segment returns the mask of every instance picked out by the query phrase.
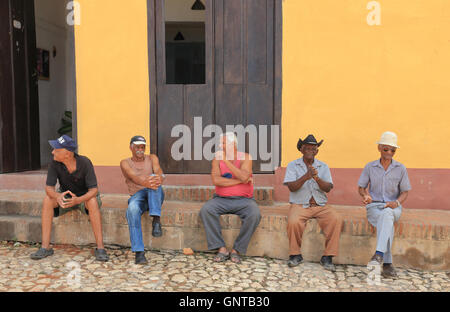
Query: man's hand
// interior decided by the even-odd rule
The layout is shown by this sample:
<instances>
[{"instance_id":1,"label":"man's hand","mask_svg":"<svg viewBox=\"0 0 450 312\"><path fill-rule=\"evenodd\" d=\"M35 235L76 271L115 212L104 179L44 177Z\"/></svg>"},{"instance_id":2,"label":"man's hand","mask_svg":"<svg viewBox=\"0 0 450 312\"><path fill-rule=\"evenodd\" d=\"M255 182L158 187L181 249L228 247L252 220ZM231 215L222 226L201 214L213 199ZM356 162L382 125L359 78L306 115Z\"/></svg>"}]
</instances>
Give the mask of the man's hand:
<instances>
[{"instance_id":1,"label":"man's hand","mask_svg":"<svg viewBox=\"0 0 450 312\"><path fill-rule=\"evenodd\" d=\"M75 194L70 191L66 191L58 195L57 202L60 207L65 209L68 208L72 207L79 204L79 199ZM72 196L71 198L63 198L68 194Z\"/></svg>"},{"instance_id":2,"label":"man's hand","mask_svg":"<svg viewBox=\"0 0 450 312\"><path fill-rule=\"evenodd\" d=\"M397 202L395 201L389 201L391 202L387 202L384 208L390 208L394 209L398 207L399 206Z\"/></svg>"},{"instance_id":3,"label":"man's hand","mask_svg":"<svg viewBox=\"0 0 450 312\"><path fill-rule=\"evenodd\" d=\"M147 177L146 186L151 189L156 190L157 190L162 183L162 177L158 175L153 175L155 176L151 176Z\"/></svg>"},{"instance_id":4,"label":"man's hand","mask_svg":"<svg viewBox=\"0 0 450 312\"><path fill-rule=\"evenodd\" d=\"M366 195L363 196L363 203L366 205L372 203L372 199L371 196L366 194Z\"/></svg>"},{"instance_id":5,"label":"man's hand","mask_svg":"<svg viewBox=\"0 0 450 312\"><path fill-rule=\"evenodd\" d=\"M305 175L306 179L308 180L317 176L318 172L317 171L314 167L310 166L308 166L308 169Z\"/></svg>"}]
</instances>

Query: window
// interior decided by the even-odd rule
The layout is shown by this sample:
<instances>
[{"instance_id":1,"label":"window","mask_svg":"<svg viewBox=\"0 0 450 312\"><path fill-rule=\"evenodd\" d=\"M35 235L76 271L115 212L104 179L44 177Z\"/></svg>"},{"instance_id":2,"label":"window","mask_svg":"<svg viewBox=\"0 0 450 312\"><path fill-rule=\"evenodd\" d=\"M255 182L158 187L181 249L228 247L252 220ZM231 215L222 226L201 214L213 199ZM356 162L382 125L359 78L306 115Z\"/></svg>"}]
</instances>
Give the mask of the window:
<instances>
[{"instance_id":1,"label":"window","mask_svg":"<svg viewBox=\"0 0 450 312\"><path fill-rule=\"evenodd\" d=\"M198 4L199 0L165 0L165 37L166 59L166 84L205 84L205 10L198 9ZM192 9L195 2L197 5L196 10Z\"/></svg>"}]
</instances>

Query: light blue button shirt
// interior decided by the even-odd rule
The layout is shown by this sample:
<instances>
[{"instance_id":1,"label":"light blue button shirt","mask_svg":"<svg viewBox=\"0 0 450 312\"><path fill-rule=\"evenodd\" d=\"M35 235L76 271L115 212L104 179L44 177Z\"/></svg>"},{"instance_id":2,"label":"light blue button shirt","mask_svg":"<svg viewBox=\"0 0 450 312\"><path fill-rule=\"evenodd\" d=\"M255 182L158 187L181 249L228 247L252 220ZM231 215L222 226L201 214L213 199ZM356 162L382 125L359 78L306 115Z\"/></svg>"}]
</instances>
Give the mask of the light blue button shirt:
<instances>
[{"instance_id":1,"label":"light blue button shirt","mask_svg":"<svg viewBox=\"0 0 450 312\"><path fill-rule=\"evenodd\" d=\"M290 203L297 204L302 204L304 208L310 208L309 202L312 196L318 205L323 206L327 203L327 197L325 192L321 190L317 182L313 179L308 179L300 189L295 192L290 192ZM307 167L302 158L300 158L289 163L286 170L285 178L283 184L286 185L290 182L293 182L297 180L307 173ZM327 182L332 183L332 179L330 169L324 162L314 159L312 166L317 170L319 178Z\"/></svg>"},{"instance_id":2,"label":"light blue button shirt","mask_svg":"<svg viewBox=\"0 0 450 312\"><path fill-rule=\"evenodd\" d=\"M369 192L374 202L383 202L396 201L401 193L402 192L411 190L411 187L406 168L403 164L393 159L387 170L385 170L378 158L378 160L370 162L366 165L358 181L358 186L365 188L369 187Z\"/></svg>"}]
</instances>

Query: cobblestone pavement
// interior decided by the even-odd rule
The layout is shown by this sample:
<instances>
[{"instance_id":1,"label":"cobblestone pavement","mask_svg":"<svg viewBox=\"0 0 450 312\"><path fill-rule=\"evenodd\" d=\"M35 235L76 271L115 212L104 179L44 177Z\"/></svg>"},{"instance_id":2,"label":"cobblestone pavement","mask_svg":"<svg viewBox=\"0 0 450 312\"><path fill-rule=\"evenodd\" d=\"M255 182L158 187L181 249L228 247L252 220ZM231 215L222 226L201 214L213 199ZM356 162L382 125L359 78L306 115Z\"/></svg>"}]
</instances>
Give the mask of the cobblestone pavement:
<instances>
[{"instance_id":1,"label":"cobblestone pavement","mask_svg":"<svg viewBox=\"0 0 450 312\"><path fill-rule=\"evenodd\" d=\"M395 280L381 278L381 284L376 285L376 280L368 281L369 270L365 266L337 265L337 271L333 273L323 269L320 264L306 262L294 268L288 268L285 261L281 260L253 257L244 257L240 266L230 262L217 264L212 261L213 253L197 253L189 257L180 252L166 251L146 251L149 264L142 266L134 264L134 254L128 249L111 246L107 249L111 260L106 263L96 262L93 253L93 247L54 246L55 255L39 261L30 259L29 254L37 250L37 246L31 244L8 242L0 242L0 292L69 291L93 292L98 291L126 292L131 291L219 291L268 291L272 292L283 291L393 291L435 291L450 292L450 272L427 272L409 269L398 269L399 278Z\"/></svg>"}]
</instances>

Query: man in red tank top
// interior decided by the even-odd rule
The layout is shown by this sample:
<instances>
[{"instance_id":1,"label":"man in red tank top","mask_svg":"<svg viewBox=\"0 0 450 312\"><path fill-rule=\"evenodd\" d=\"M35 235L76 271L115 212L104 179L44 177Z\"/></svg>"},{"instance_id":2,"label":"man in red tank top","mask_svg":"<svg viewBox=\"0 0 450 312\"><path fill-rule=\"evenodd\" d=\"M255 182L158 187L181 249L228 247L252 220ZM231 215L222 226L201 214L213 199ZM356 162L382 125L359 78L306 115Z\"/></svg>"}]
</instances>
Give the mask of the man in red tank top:
<instances>
[{"instance_id":1,"label":"man in red tank top","mask_svg":"<svg viewBox=\"0 0 450 312\"><path fill-rule=\"evenodd\" d=\"M148 262L145 256L141 222L141 217L144 212L148 211L153 218L153 226L152 235L159 238L162 234L160 219L161 213L161 207L164 200L164 193L161 186L164 179L164 175L159 163L158 156L151 154L145 156L146 139L141 136L134 136L130 142L130 149L132 153L132 157L121 161L120 166L131 197L128 201L128 208L126 214L130 234L131 248L135 255L135 264L144 264Z\"/></svg>"},{"instance_id":2,"label":"man in red tank top","mask_svg":"<svg viewBox=\"0 0 450 312\"><path fill-rule=\"evenodd\" d=\"M200 216L204 224L209 250L214 250L218 249L218 253L213 260L217 262L223 262L230 258L234 263L240 263L240 255L246 253L249 242L261 219L260 211L253 196L252 161L251 156L246 153L241 153L237 151L237 140L234 133L225 133L221 138L221 142L220 151L216 152L216 157L212 162L212 166L211 175L213 183L216 187L216 193L212 199L205 203L200 212ZM242 223L239 235L234 244L233 248L230 253L227 249L221 233L220 218L224 214L236 214L241 218Z\"/></svg>"}]
</instances>

